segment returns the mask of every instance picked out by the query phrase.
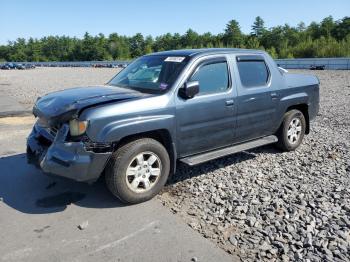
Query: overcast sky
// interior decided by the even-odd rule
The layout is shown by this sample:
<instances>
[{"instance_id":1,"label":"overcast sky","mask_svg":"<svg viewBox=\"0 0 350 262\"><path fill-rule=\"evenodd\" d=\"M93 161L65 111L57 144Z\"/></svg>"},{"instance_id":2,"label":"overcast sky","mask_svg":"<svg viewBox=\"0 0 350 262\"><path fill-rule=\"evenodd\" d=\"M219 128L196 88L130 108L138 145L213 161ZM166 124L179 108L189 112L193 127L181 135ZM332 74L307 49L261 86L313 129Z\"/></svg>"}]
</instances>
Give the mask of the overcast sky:
<instances>
[{"instance_id":1,"label":"overcast sky","mask_svg":"<svg viewBox=\"0 0 350 262\"><path fill-rule=\"evenodd\" d=\"M177 32L183 34L189 27L199 33L208 32L215 34L222 32L227 22L232 19L238 20L244 33L249 33L255 17L259 15L265 20L266 26L270 27L287 23L294 26L303 21L307 24L313 21L319 22L325 17L331 15L337 20L346 16L350 16L350 0L334 0L330 1L314 0L294 0L290 1L276 0L265 1L253 0L238 1L230 0L170 0L149 0L145 1L139 0L128 1L108 0L0 0L0 44L4 44L19 37L27 38L32 37L38 38L49 35L64 35L82 37L86 31L94 35L100 33L107 35L113 32L129 36L139 32L145 35L157 36L169 32L173 33Z\"/></svg>"}]
</instances>

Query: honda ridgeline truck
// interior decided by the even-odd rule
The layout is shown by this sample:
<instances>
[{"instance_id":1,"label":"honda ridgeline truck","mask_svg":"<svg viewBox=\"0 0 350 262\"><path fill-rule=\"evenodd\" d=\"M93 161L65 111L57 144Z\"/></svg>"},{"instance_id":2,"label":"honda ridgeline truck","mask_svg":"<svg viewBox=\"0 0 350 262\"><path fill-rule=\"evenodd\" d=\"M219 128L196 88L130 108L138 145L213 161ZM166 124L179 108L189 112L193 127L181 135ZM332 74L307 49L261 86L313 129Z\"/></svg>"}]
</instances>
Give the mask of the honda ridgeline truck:
<instances>
[{"instance_id":1,"label":"honda ridgeline truck","mask_svg":"<svg viewBox=\"0 0 350 262\"><path fill-rule=\"evenodd\" d=\"M137 203L151 199L163 188L170 174L175 173L177 160L191 166L253 148L274 143L282 150L287 151L295 150L310 131L310 121L317 115L319 107L319 79L313 75L291 74L280 68L268 54L259 50L227 49L193 49L161 52L143 56L135 60L105 85L88 87L80 87L51 93L37 100L32 111L37 119L32 131L27 140L27 151L28 161L41 168L44 172L70 178L78 181L95 182L103 173L110 191L123 202Z\"/></svg>"}]
</instances>

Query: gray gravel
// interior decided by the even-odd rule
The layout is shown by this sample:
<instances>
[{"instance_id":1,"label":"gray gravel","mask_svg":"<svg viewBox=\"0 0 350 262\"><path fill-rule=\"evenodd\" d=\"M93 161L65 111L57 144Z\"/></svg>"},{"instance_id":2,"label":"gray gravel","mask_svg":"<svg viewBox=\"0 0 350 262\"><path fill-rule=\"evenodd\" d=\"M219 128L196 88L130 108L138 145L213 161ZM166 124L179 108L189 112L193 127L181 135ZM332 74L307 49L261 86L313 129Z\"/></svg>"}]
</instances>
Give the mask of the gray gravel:
<instances>
[{"instance_id":1,"label":"gray gravel","mask_svg":"<svg viewBox=\"0 0 350 262\"><path fill-rule=\"evenodd\" d=\"M28 70L0 70L0 95L5 94L14 98L28 109L30 109L38 96L42 96L50 92L64 89L74 87L90 85L102 85L111 79L121 69L115 68L60 68L46 67L40 68Z\"/></svg>"},{"instance_id":2,"label":"gray gravel","mask_svg":"<svg viewBox=\"0 0 350 262\"><path fill-rule=\"evenodd\" d=\"M350 261L350 255L350 127L350 71L307 71L318 75L321 81L321 107L318 117L312 124L311 134L305 137L304 142L295 152L283 153L270 146L238 154L192 168L180 164L177 174L158 198L175 213L179 215L193 228L228 252L238 254L243 261L299 261Z\"/></svg>"}]
</instances>

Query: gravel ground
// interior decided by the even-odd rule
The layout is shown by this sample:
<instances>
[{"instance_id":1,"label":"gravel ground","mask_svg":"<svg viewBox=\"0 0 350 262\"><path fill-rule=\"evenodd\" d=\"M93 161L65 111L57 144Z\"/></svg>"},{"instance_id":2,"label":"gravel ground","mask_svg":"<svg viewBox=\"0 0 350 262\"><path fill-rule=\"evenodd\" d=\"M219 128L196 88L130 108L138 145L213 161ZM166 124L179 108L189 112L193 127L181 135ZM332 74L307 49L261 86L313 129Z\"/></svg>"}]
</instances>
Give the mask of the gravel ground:
<instances>
[{"instance_id":1,"label":"gravel ground","mask_svg":"<svg viewBox=\"0 0 350 262\"><path fill-rule=\"evenodd\" d=\"M350 71L324 71L310 72L317 75L321 82L321 106L319 114L312 124L311 134L305 137L304 142L295 152L283 153L269 146L238 154L192 168L180 165L177 173L159 198L163 203L180 216L193 228L228 252L239 255L242 261L350 261L350 255L350 101Z\"/></svg>"},{"instance_id":2,"label":"gravel ground","mask_svg":"<svg viewBox=\"0 0 350 262\"><path fill-rule=\"evenodd\" d=\"M176 174L158 198L175 213L180 216L193 228L228 252L239 255L242 260L271 261L277 260L342 261L350 261L350 127L350 71L306 71L317 75L321 81L321 107L317 119L312 123L310 135L306 136L302 145L294 152L282 153L270 146L264 147L217 160L192 168L180 165ZM30 109L36 97L52 91L70 87L106 83L119 69L75 68L38 68L33 70L0 71L0 92L14 97Z\"/></svg>"},{"instance_id":3,"label":"gravel ground","mask_svg":"<svg viewBox=\"0 0 350 262\"><path fill-rule=\"evenodd\" d=\"M39 68L28 70L0 70L0 92L13 97L28 109L31 109L38 96L41 96L50 92L73 87L92 85L100 85L105 83L111 79L120 69L116 68L111 69L107 68L67 68L39 67Z\"/></svg>"}]
</instances>

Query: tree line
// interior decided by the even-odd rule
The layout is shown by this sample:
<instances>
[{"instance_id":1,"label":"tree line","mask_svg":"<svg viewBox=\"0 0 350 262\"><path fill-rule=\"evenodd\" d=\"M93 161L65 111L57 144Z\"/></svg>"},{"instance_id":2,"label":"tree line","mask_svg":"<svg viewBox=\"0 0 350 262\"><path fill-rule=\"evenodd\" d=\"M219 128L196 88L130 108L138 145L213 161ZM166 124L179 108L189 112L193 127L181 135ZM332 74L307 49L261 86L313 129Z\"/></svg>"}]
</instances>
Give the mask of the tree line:
<instances>
[{"instance_id":1,"label":"tree line","mask_svg":"<svg viewBox=\"0 0 350 262\"><path fill-rule=\"evenodd\" d=\"M82 39L66 36L49 36L38 39L34 38L25 39L21 37L14 41L9 41L7 45L0 45L0 61L91 61L114 60L126 60L135 58L148 53L175 49L194 48L231 47L267 50L273 58L303 58L326 57L350 57L350 16L336 21L330 16L325 18L319 23L313 22L307 26L302 22L293 27L287 24L270 28L266 28L264 20L258 16L251 27L251 33L244 35L237 20L232 20L228 22L223 32L216 35L209 32L200 34L189 28L185 34L169 33L155 37L143 36L140 32L130 37L113 33L108 36L101 34L93 36L86 32Z\"/></svg>"}]
</instances>

